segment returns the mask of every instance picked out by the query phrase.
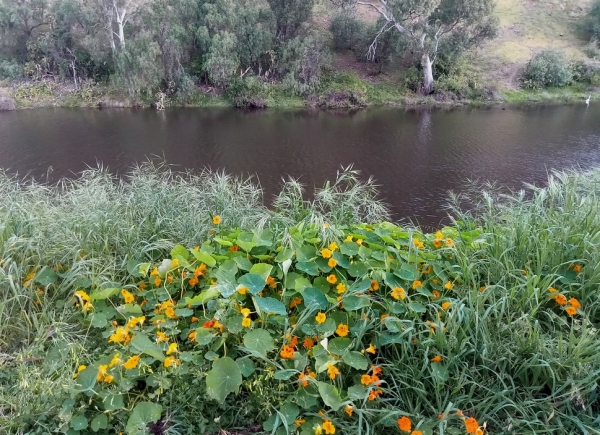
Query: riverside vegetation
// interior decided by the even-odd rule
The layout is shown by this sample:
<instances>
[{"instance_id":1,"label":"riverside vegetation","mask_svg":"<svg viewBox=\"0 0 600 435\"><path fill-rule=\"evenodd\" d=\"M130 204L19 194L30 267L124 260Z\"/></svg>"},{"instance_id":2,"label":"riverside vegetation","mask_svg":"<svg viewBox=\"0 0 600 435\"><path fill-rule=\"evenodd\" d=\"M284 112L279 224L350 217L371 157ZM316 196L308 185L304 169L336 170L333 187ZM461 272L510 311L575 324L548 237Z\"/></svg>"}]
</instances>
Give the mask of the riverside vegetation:
<instances>
[{"instance_id":1,"label":"riverside vegetation","mask_svg":"<svg viewBox=\"0 0 600 435\"><path fill-rule=\"evenodd\" d=\"M214 173L176 174L148 163L133 170L125 182L97 169L52 187L21 181L2 173L0 300L0 422L4 433L200 434L237 429L280 434L502 434L599 433L600 319L600 196L600 171L553 174L546 188L528 187L526 191L504 194L489 186L452 197L452 223L433 234L385 222L388 217L371 180L362 183L355 172L346 170L306 201L302 187L292 179L285 183L270 209L264 206L260 189L249 180Z\"/></svg>"},{"instance_id":2,"label":"riverside vegetation","mask_svg":"<svg viewBox=\"0 0 600 435\"><path fill-rule=\"evenodd\" d=\"M12 96L1 108L48 106L198 106L231 105L242 108L304 106L339 108L381 104L451 104L579 99L594 91L600 81L597 62L598 2L568 0L547 4L523 5L513 0L437 0L422 2L410 0L269 0L251 1L213 0L0 0L0 81L0 93ZM560 80L556 81L554 64L542 61L550 55L559 62ZM514 47L526 47L530 51L525 59ZM529 17L531 6L542 10ZM547 29L556 29L555 35L547 36ZM505 65L512 69L499 76ZM505 44L514 48L506 53ZM526 41L517 38L524 33Z\"/></svg>"}]
</instances>

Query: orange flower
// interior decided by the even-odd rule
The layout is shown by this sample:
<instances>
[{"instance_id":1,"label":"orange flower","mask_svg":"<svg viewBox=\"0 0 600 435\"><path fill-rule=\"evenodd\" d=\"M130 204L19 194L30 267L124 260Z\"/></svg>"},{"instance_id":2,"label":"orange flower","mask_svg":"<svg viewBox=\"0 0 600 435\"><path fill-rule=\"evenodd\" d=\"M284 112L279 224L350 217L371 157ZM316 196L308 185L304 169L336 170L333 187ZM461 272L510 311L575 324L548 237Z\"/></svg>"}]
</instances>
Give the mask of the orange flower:
<instances>
[{"instance_id":1,"label":"orange flower","mask_svg":"<svg viewBox=\"0 0 600 435\"><path fill-rule=\"evenodd\" d=\"M276 280L271 276L268 276L266 283L270 288L275 289L277 286Z\"/></svg>"},{"instance_id":2,"label":"orange flower","mask_svg":"<svg viewBox=\"0 0 600 435\"><path fill-rule=\"evenodd\" d=\"M197 277L204 276L207 270L207 266L206 265L202 263L202 264L195 268L194 273L194 277L199 278Z\"/></svg>"},{"instance_id":3,"label":"orange flower","mask_svg":"<svg viewBox=\"0 0 600 435\"><path fill-rule=\"evenodd\" d=\"M346 405L345 409L344 410L349 417L352 417L353 413L353 407L350 405Z\"/></svg>"},{"instance_id":4,"label":"orange flower","mask_svg":"<svg viewBox=\"0 0 600 435\"><path fill-rule=\"evenodd\" d=\"M419 249L423 249L424 247L423 241L422 243L419 239L420 238L414 237L413 240L414 245Z\"/></svg>"},{"instance_id":5,"label":"orange flower","mask_svg":"<svg viewBox=\"0 0 600 435\"><path fill-rule=\"evenodd\" d=\"M322 251L321 249L321 255L323 258L328 259L332 257L332 251L326 248L325 247Z\"/></svg>"},{"instance_id":6,"label":"orange flower","mask_svg":"<svg viewBox=\"0 0 600 435\"><path fill-rule=\"evenodd\" d=\"M373 381L371 376L367 374L363 374L361 377L361 384L365 385L367 386L374 382Z\"/></svg>"},{"instance_id":7,"label":"orange flower","mask_svg":"<svg viewBox=\"0 0 600 435\"><path fill-rule=\"evenodd\" d=\"M115 331L109 338L108 342L120 343L124 343L124 344L128 343L131 339L129 335L129 328L124 327L120 327L115 330Z\"/></svg>"},{"instance_id":8,"label":"orange flower","mask_svg":"<svg viewBox=\"0 0 600 435\"><path fill-rule=\"evenodd\" d=\"M461 416L463 416L464 415L462 411L461 410L457 410L456 413L456 415Z\"/></svg>"},{"instance_id":9,"label":"orange flower","mask_svg":"<svg viewBox=\"0 0 600 435\"><path fill-rule=\"evenodd\" d=\"M228 250L233 252L237 252L239 250L239 246L235 245L230 247L229 248Z\"/></svg>"},{"instance_id":10,"label":"orange flower","mask_svg":"<svg viewBox=\"0 0 600 435\"><path fill-rule=\"evenodd\" d=\"M373 390L369 393L368 398L369 399L367 400L372 401L376 400L379 395L383 394L383 391L381 390Z\"/></svg>"},{"instance_id":11,"label":"orange flower","mask_svg":"<svg viewBox=\"0 0 600 435\"><path fill-rule=\"evenodd\" d=\"M577 314L577 308L573 306L570 306L565 309L567 310L565 310L568 315L572 317L573 316Z\"/></svg>"},{"instance_id":12,"label":"orange flower","mask_svg":"<svg viewBox=\"0 0 600 435\"><path fill-rule=\"evenodd\" d=\"M302 303L302 299L298 297L293 299L290 302L289 308L292 309L296 307L298 305Z\"/></svg>"},{"instance_id":13,"label":"orange flower","mask_svg":"<svg viewBox=\"0 0 600 435\"><path fill-rule=\"evenodd\" d=\"M340 324L337 328L336 331L337 335L342 336L340 337L345 337L348 335L349 331L349 330L348 326L344 324Z\"/></svg>"},{"instance_id":14,"label":"orange flower","mask_svg":"<svg viewBox=\"0 0 600 435\"><path fill-rule=\"evenodd\" d=\"M476 434L477 430L479 427L479 425L476 419L472 417L470 417L464 420L464 421L466 428L467 433L472 434Z\"/></svg>"},{"instance_id":15,"label":"orange flower","mask_svg":"<svg viewBox=\"0 0 600 435\"><path fill-rule=\"evenodd\" d=\"M188 334L188 339L193 342L195 342L197 338L197 332L194 330Z\"/></svg>"},{"instance_id":16,"label":"orange flower","mask_svg":"<svg viewBox=\"0 0 600 435\"><path fill-rule=\"evenodd\" d=\"M439 248L442 246L442 240L438 239L435 239L433 242L434 247Z\"/></svg>"},{"instance_id":17,"label":"orange flower","mask_svg":"<svg viewBox=\"0 0 600 435\"><path fill-rule=\"evenodd\" d=\"M154 281L154 285L157 287L159 287L161 285L162 281L159 277L156 277Z\"/></svg>"},{"instance_id":18,"label":"orange flower","mask_svg":"<svg viewBox=\"0 0 600 435\"><path fill-rule=\"evenodd\" d=\"M423 433L421 431L417 430L413 431L409 434L412 435L423 435Z\"/></svg>"},{"instance_id":19,"label":"orange flower","mask_svg":"<svg viewBox=\"0 0 600 435\"><path fill-rule=\"evenodd\" d=\"M574 264L571 266L573 270L577 273L580 273L581 272L582 266L578 264Z\"/></svg>"},{"instance_id":20,"label":"orange flower","mask_svg":"<svg viewBox=\"0 0 600 435\"><path fill-rule=\"evenodd\" d=\"M556 302L558 304L562 306L566 305L567 304L567 300L565 296L561 294L559 294L555 296L554 299Z\"/></svg>"},{"instance_id":21,"label":"orange flower","mask_svg":"<svg viewBox=\"0 0 600 435\"><path fill-rule=\"evenodd\" d=\"M293 359L294 357L294 349L293 347L289 345L285 345L281 351L280 352L281 357L284 359Z\"/></svg>"},{"instance_id":22,"label":"orange flower","mask_svg":"<svg viewBox=\"0 0 600 435\"><path fill-rule=\"evenodd\" d=\"M329 363L328 362L328 367L327 371L328 375L331 380L335 380L335 379L340 373L338 369L333 365Z\"/></svg>"},{"instance_id":23,"label":"orange flower","mask_svg":"<svg viewBox=\"0 0 600 435\"><path fill-rule=\"evenodd\" d=\"M315 344L313 340L311 338L307 337L305 339L304 337L303 346L308 350L309 350L313 348Z\"/></svg>"},{"instance_id":24,"label":"orange flower","mask_svg":"<svg viewBox=\"0 0 600 435\"><path fill-rule=\"evenodd\" d=\"M247 317L244 317L242 321L242 326L246 328L250 327L252 323L251 319Z\"/></svg>"},{"instance_id":25,"label":"orange flower","mask_svg":"<svg viewBox=\"0 0 600 435\"><path fill-rule=\"evenodd\" d=\"M397 420L397 423L400 430L406 432L410 432L412 427L412 422L408 417L404 416Z\"/></svg>"},{"instance_id":26,"label":"orange flower","mask_svg":"<svg viewBox=\"0 0 600 435\"><path fill-rule=\"evenodd\" d=\"M315 318L315 319L317 323L322 324L326 321L326 316L324 313L320 312L319 312Z\"/></svg>"},{"instance_id":27,"label":"orange flower","mask_svg":"<svg viewBox=\"0 0 600 435\"><path fill-rule=\"evenodd\" d=\"M423 287L423 285L421 281L417 280L415 280L412 285L412 289L416 290L419 287Z\"/></svg>"},{"instance_id":28,"label":"orange flower","mask_svg":"<svg viewBox=\"0 0 600 435\"><path fill-rule=\"evenodd\" d=\"M332 268L336 267L338 263L334 258L330 258L328 262L328 266Z\"/></svg>"},{"instance_id":29,"label":"orange flower","mask_svg":"<svg viewBox=\"0 0 600 435\"><path fill-rule=\"evenodd\" d=\"M380 367L376 366L372 366L372 372L373 376L376 376L383 373L383 371Z\"/></svg>"},{"instance_id":30,"label":"orange flower","mask_svg":"<svg viewBox=\"0 0 600 435\"><path fill-rule=\"evenodd\" d=\"M122 289L121 291L121 295L122 295L126 304L130 304L134 302L135 301L135 297L130 292L125 289Z\"/></svg>"},{"instance_id":31,"label":"orange flower","mask_svg":"<svg viewBox=\"0 0 600 435\"><path fill-rule=\"evenodd\" d=\"M195 323L199 321L199 319L197 317L193 316L192 315L191 322L191 323Z\"/></svg>"},{"instance_id":32,"label":"orange flower","mask_svg":"<svg viewBox=\"0 0 600 435\"><path fill-rule=\"evenodd\" d=\"M448 281L444 286L444 288L448 290L452 290L453 289L453 285L452 282Z\"/></svg>"},{"instance_id":33,"label":"orange flower","mask_svg":"<svg viewBox=\"0 0 600 435\"><path fill-rule=\"evenodd\" d=\"M581 309L582 307L582 306L579 301L575 298L570 298L568 301L569 304L576 308Z\"/></svg>"},{"instance_id":34,"label":"orange flower","mask_svg":"<svg viewBox=\"0 0 600 435\"><path fill-rule=\"evenodd\" d=\"M193 277L189 279L188 284L193 287L197 285L199 281L198 278L194 277Z\"/></svg>"},{"instance_id":35,"label":"orange flower","mask_svg":"<svg viewBox=\"0 0 600 435\"><path fill-rule=\"evenodd\" d=\"M372 280L371 283L371 287L370 285L369 290L375 291L379 290L379 284L376 280Z\"/></svg>"},{"instance_id":36,"label":"orange flower","mask_svg":"<svg viewBox=\"0 0 600 435\"><path fill-rule=\"evenodd\" d=\"M442 308L443 310L447 310L451 305L451 302L447 301L442 304Z\"/></svg>"},{"instance_id":37,"label":"orange flower","mask_svg":"<svg viewBox=\"0 0 600 435\"><path fill-rule=\"evenodd\" d=\"M406 298L406 294L404 289L401 287L395 287L392 291L390 296L396 300L403 300Z\"/></svg>"},{"instance_id":38,"label":"orange flower","mask_svg":"<svg viewBox=\"0 0 600 435\"><path fill-rule=\"evenodd\" d=\"M334 274L330 274L327 278L327 281L331 284L335 284L337 282L337 278Z\"/></svg>"},{"instance_id":39,"label":"orange flower","mask_svg":"<svg viewBox=\"0 0 600 435\"><path fill-rule=\"evenodd\" d=\"M123 365L124 368L128 370L136 368L139 363L140 359L141 358L137 355L130 357Z\"/></svg>"},{"instance_id":40,"label":"orange flower","mask_svg":"<svg viewBox=\"0 0 600 435\"><path fill-rule=\"evenodd\" d=\"M366 348L366 352L373 354L377 353L376 352L376 347L371 343L367 349Z\"/></svg>"},{"instance_id":41,"label":"orange flower","mask_svg":"<svg viewBox=\"0 0 600 435\"><path fill-rule=\"evenodd\" d=\"M169 340L169 339L164 332L160 331L157 331L156 336L157 334L157 340L156 338L157 343L163 342L168 342Z\"/></svg>"},{"instance_id":42,"label":"orange flower","mask_svg":"<svg viewBox=\"0 0 600 435\"><path fill-rule=\"evenodd\" d=\"M221 217L219 215L215 215L212 220L214 225L219 225L222 221Z\"/></svg>"},{"instance_id":43,"label":"orange flower","mask_svg":"<svg viewBox=\"0 0 600 435\"><path fill-rule=\"evenodd\" d=\"M552 287L549 287L548 290L551 293L558 293L558 290Z\"/></svg>"},{"instance_id":44,"label":"orange flower","mask_svg":"<svg viewBox=\"0 0 600 435\"><path fill-rule=\"evenodd\" d=\"M203 328L207 328L208 329L212 328L215 324L215 320L213 318L212 320L204 322L203 324Z\"/></svg>"},{"instance_id":45,"label":"orange flower","mask_svg":"<svg viewBox=\"0 0 600 435\"><path fill-rule=\"evenodd\" d=\"M335 434L336 430L335 426L329 421L327 420L325 421L324 421L322 426L324 431L325 431L325 434L330 435L331 435Z\"/></svg>"},{"instance_id":46,"label":"orange flower","mask_svg":"<svg viewBox=\"0 0 600 435\"><path fill-rule=\"evenodd\" d=\"M342 294L346 292L347 289L345 284L343 283L339 283L336 287L336 289L338 294Z\"/></svg>"},{"instance_id":47,"label":"orange flower","mask_svg":"<svg viewBox=\"0 0 600 435\"><path fill-rule=\"evenodd\" d=\"M176 319L177 317L177 316L173 307L169 307L165 310L165 314L168 318L172 319Z\"/></svg>"},{"instance_id":48,"label":"orange flower","mask_svg":"<svg viewBox=\"0 0 600 435\"><path fill-rule=\"evenodd\" d=\"M429 361L436 363L442 362L442 357L439 355L437 355Z\"/></svg>"},{"instance_id":49,"label":"orange flower","mask_svg":"<svg viewBox=\"0 0 600 435\"><path fill-rule=\"evenodd\" d=\"M304 387L304 388L308 386L309 382L306 378L308 377L303 373L300 373L298 377L298 381L300 386Z\"/></svg>"},{"instance_id":50,"label":"orange flower","mask_svg":"<svg viewBox=\"0 0 600 435\"><path fill-rule=\"evenodd\" d=\"M433 290L432 292L433 296L433 299L437 299L441 297L441 295L439 291L437 290Z\"/></svg>"}]
</instances>

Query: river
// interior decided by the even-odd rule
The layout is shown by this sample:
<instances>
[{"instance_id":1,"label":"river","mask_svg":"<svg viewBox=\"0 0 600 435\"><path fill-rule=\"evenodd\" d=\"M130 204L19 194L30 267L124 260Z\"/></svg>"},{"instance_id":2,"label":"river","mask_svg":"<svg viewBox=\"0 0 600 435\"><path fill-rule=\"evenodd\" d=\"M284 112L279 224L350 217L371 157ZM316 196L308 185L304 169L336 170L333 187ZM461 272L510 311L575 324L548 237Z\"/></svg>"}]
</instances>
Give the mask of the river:
<instances>
[{"instance_id":1,"label":"river","mask_svg":"<svg viewBox=\"0 0 600 435\"><path fill-rule=\"evenodd\" d=\"M124 173L133 164L157 155L179 168L199 169L205 167L224 170L230 174L255 175L264 189L267 202L278 190L282 178L289 175L298 178L311 188L334 178L339 167L352 164L366 177L373 176L380 186L381 197L390 204L396 219L410 218L422 225L437 227L447 214L444 208L449 190L460 191L467 179L496 182L514 189L528 182L542 185L551 169L583 168L600 165L600 104L591 104L589 108L583 104L570 106L442 110L373 109L349 113L295 110L275 110L248 112L222 109L173 109L162 112L146 109L39 109L0 113L0 166L20 175L44 180L50 167L52 180L73 174L100 163L116 173Z\"/></svg>"}]
</instances>

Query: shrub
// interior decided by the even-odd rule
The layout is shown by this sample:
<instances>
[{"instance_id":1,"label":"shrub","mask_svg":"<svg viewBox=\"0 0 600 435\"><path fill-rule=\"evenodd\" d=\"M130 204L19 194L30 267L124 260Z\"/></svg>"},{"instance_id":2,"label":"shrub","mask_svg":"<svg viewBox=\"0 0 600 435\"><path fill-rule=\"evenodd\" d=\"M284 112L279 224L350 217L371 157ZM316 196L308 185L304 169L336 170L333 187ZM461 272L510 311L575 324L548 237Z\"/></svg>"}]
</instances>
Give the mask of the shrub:
<instances>
[{"instance_id":1,"label":"shrub","mask_svg":"<svg viewBox=\"0 0 600 435\"><path fill-rule=\"evenodd\" d=\"M523 86L529 89L536 89L548 87L563 87L570 84L573 77L573 73L569 62L565 56L557 51L549 50L545 50L533 57L528 64L525 71Z\"/></svg>"},{"instance_id":2,"label":"shrub","mask_svg":"<svg viewBox=\"0 0 600 435\"><path fill-rule=\"evenodd\" d=\"M583 49L584 53L586 54L588 58L593 59L597 59L600 55L600 50L598 47L598 42L594 37Z\"/></svg>"},{"instance_id":3,"label":"shrub","mask_svg":"<svg viewBox=\"0 0 600 435\"><path fill-rule=\"evenodd\" d=\"M0 80L8 79L11 80L22 78L24 74L23 67L17 63L8 61L3 59L0 63Z\"/></svg>"},{"instance_id":4,"label":"shrub","mask_svg":"<svg viewBox=\"0 0 600 435\"><path fill-rule=\"evenodd\" d=\"M366 24L357 19L355 15L350 10L343 9L336 13L332 19L329 29L332 34L334 49L341 50L356 49L359 44L359 42L363 36Z\"/></svg>"}]
</instances>

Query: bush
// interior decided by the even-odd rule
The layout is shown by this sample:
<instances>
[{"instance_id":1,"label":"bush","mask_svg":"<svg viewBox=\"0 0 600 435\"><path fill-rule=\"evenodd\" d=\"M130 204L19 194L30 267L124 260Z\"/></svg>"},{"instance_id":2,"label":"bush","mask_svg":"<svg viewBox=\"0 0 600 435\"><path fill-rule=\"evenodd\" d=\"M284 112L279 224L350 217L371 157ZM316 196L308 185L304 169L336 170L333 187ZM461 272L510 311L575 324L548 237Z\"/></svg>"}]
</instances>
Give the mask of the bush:
<instances>
[{"instance_id":1,"label":"bush","mask_svg":"<svg viewBox=\"0 0 600 435\"><path fill-rule=\"evenodd\" d=\"M269 86L262 82L261 82L259 78L251 76L246 78L234 77L229 80L226 89L226 94L231 100L234 107L243 109L264 108L268 106L267 101L269 90Z\"/></svg>"},{"instance_id":2,"label":"bush","mask_svg":"<svg viewBox=\"0 0 600 435\"><path fill-rule=\"evenodd\" d=\"M24 74L23 67L17 63L8 61L3 59L0 63L0 80L8 79L13 80L22 78Z\"/></svg>"},{"instance_id":3,"label":"bush","mask_svg":"<svg viewBox=\"0 0 600 435\"><path fill-rule=\"evenodd\" d=\"M523 86L528 89L538 89L548 87L562 87L567 86L571 83L573 76L573 72L570 64L567 58L561 53L551 50L545 50L533 57L528 64L525 71Z\"/></svg>"},{"instance_id":4,"label":"bush","mask_svg":"<svg viewBox=\"0 0 600 435\"><path fill-rule=\"evenodd\" d=\"M363 36L366 24L356 18L354 14L346 9L343 9L336 13L331 21L329 29L332 35L334 49L339 50L352 50L356 49L360 41Z\"/></svg>"},{"instance_id":5,"label":"bush","mask_svg":"<svg viewBox=\"0 0 600 435\"><path fill-rule=\"evenodd\" d=\"M600 50L598 47L598 42L594 37L586 46L583 50L587 57L591 59L597 59L600 55Z\"/></svg>"}]
</instances>

